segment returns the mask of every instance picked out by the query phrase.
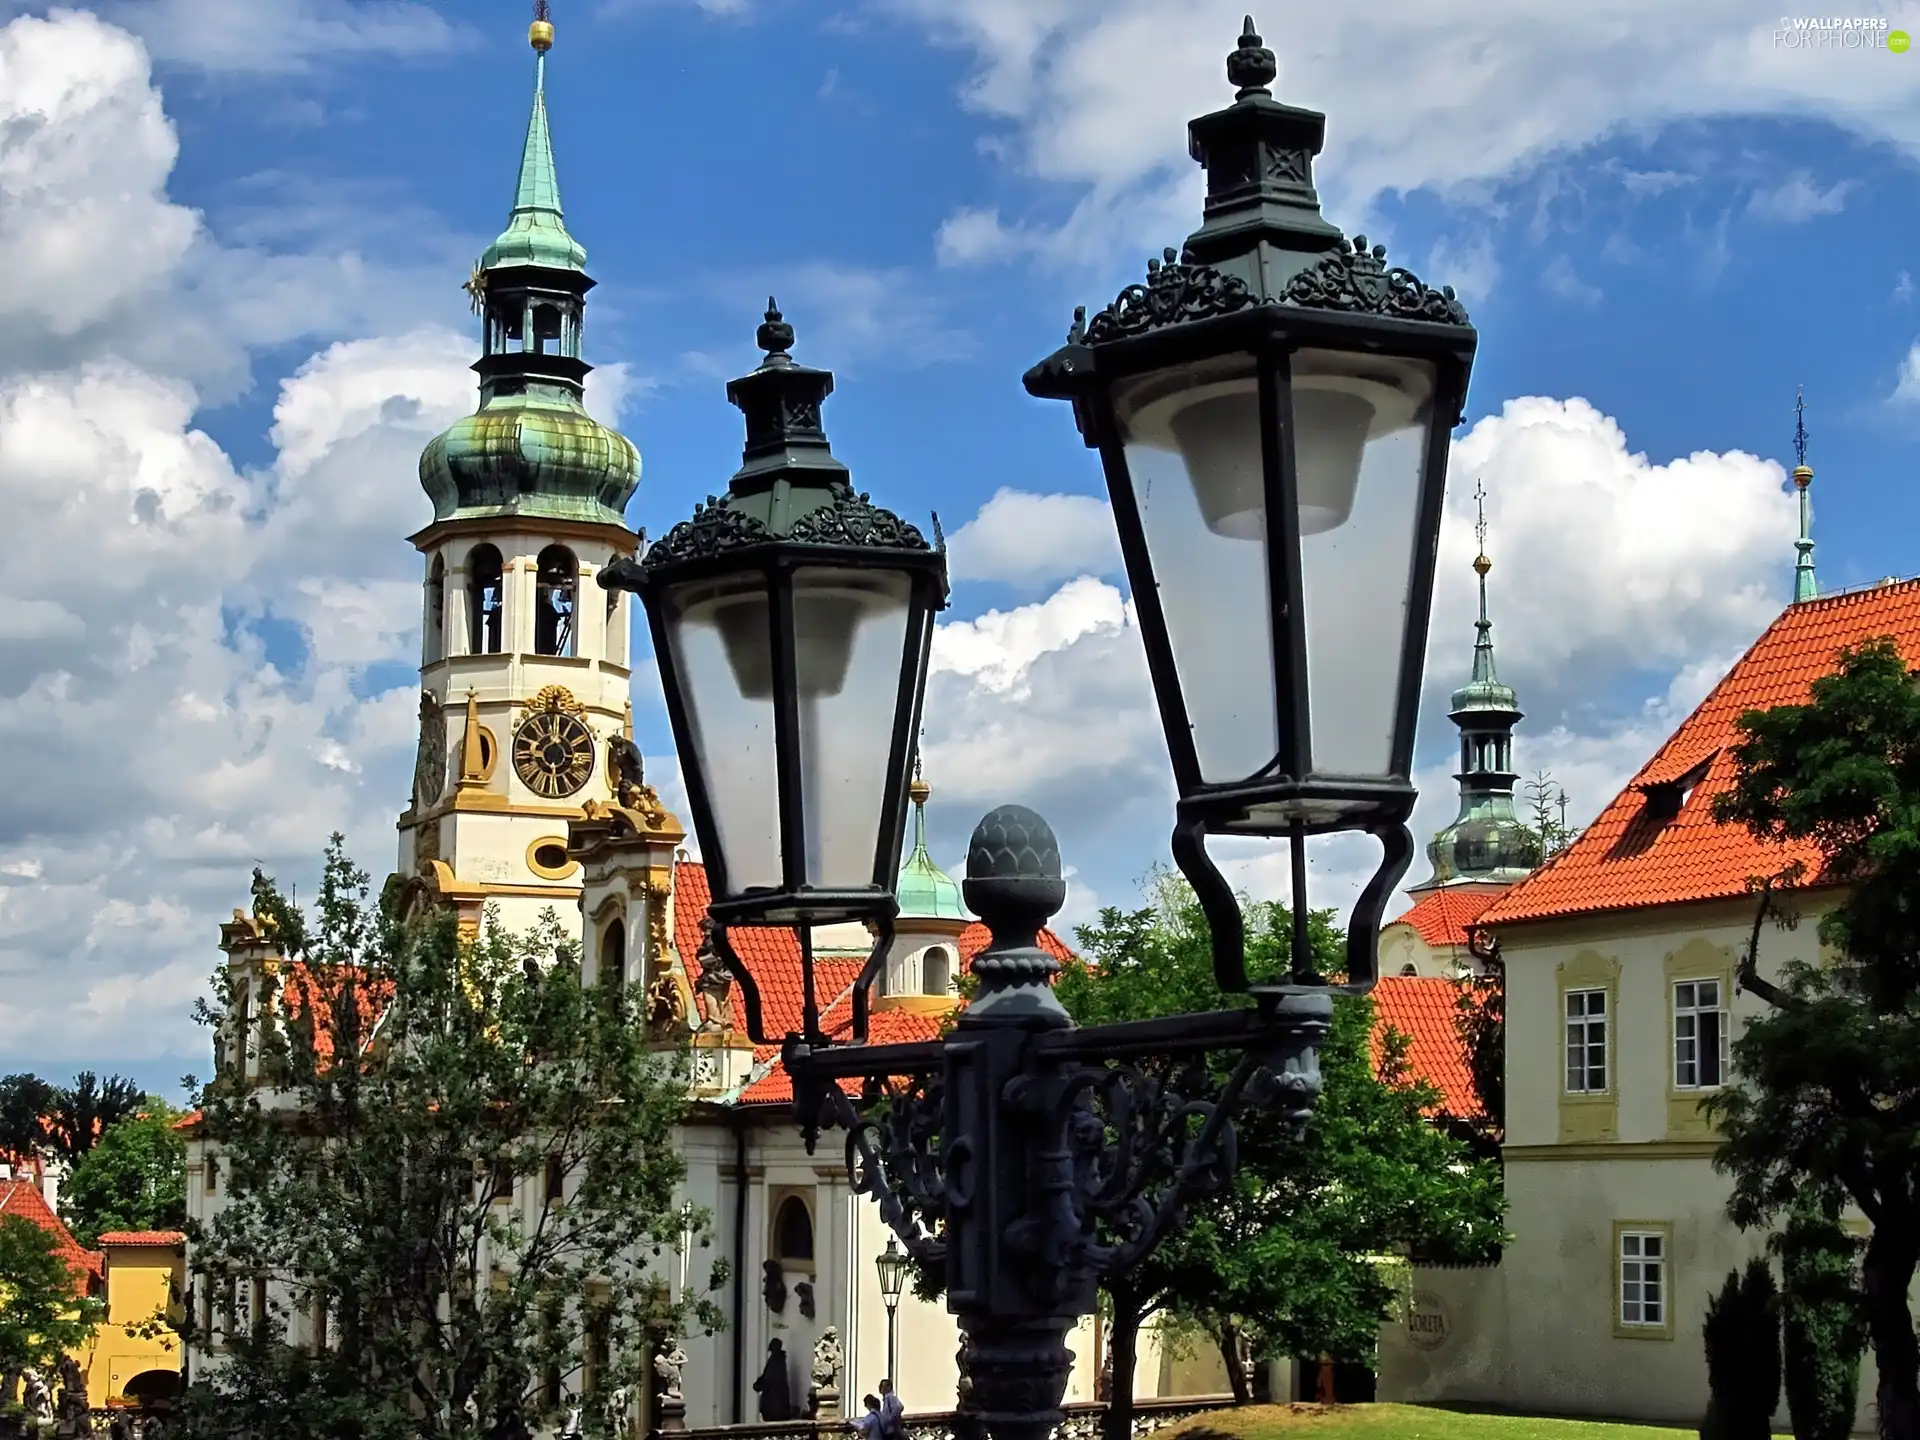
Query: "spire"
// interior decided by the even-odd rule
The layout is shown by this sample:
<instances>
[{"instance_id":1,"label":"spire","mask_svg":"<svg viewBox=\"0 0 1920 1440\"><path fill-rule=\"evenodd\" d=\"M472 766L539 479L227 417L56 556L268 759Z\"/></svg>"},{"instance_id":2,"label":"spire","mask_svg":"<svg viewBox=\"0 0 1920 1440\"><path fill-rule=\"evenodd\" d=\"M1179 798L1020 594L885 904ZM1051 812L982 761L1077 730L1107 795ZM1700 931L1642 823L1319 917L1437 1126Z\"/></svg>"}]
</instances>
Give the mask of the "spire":
<instances>
[{"instance_id":1,"label":"spire","mask_svg":"<svg viewBox=\"0 0 1920 1440\"><path fill-rule=\"evenodd\" d=\"M1514 814L1514 787L1518 777L1512 762L1512 730L1523 717L1514 689L1497 679L1486 580L1493 565L1486 552L1487 529L1484 486L1475 484L1477 553L1472 563L1478 583L1478 611L1471 679L1452 693L1450 716L1460 731L1459 810L1453 823L1435 835L1428 848L1434 875L1421 889L1459 882L1513 883L1540 863L1540 840Z\"/></svg>"},{"instance_id":2,"label":"spire","mask_svg":"<svg viewBox=\"0 0 1920 1440\"><path fill-rule=\"evenodd\" d=\"M1796 428L1794 441L1797 463L1792 475L1798 494L1799 516L1799 535L1795 545L1796 553L1794 599L1796 603L1817 598L1818 593L1813 558L1814 543L1811 536L1810 484L1813 478L1813 471L1807 463L1807 446L1808 436L1804 423L1804 387L1800 387L1796 402Z\"/></svg>"},{"instance_id":3,"label":"spire","mask_svg":"<svg viewBox=\"0 0 1920 1440\"><path fill-rule=\"evenodd\" d=\"M544 86L546 57L553 44L554 32L545 0L538 0L528 40L536 55L536 87L517 180L513 211L508 227L481 256L480 270L513 265L532 265L583 271L586 252L565 229L549 128Z\"/></svg>"},{"instance_id":4,"label":"spire","mask_svg":"<svg viewBox=\"0 0 1920 1440\"><path fill-rule=\"evenodd\" d=\"M964 920L966 916L959 885L934 864L927 847L925 806L932 791L924 779L921 757L916 746L913 780L909 788L909 795L915 808L913 844L896 886L902 919Z\"/></svg>"}]
</instances>

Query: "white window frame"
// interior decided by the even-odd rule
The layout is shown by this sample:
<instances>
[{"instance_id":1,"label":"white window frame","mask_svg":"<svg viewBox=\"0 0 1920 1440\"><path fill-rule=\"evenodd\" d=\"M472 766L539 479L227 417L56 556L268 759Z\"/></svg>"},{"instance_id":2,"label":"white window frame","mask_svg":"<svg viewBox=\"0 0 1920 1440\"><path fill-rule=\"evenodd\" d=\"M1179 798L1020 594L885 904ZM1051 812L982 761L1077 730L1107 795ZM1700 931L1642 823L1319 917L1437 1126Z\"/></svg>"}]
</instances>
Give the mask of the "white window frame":
<instances>
[{"instance_id":1,"label":"white window frame","mask_svg":"<svg viewBox=\"0 0 1920 1440\"><path fill-rule=\"evenodd\" d=\"M1618 1323L1623 1329L1663 1331L1668 1327L1671 1308L1671 1281L1668 1236L1664 1229L1622 1229L1618 1236L1616 1258ZM1650 1302L1647 1297L1649 1282L1654 1291Z\"/></svg>"},{"instance_id":2,"label":"white window frame","mask_svg":"<svg viewBox=\"0 0 1920 1440\"><path fill-rule=\"evenodd\" d=\"M1562 992L1563 1034L1563 1084L1568 1095L1606 1094L1611 1090L1611 1077L1608 1028L1611 1018L1611 998L1607 987L1571 987ZM1575 1044L1581 1049L1580 1085L1575 1087L1572 1060ZM1589 1083L1594 1069L1593 1057L1597 1048L1602 1084L1595 1086ZM1573 1007L1576 997L1581 1003L1581 1013L1575 1017ZM1592 1008L1595 998L1600 1002L1597 1012ZM1574 1039L1577 1025L1581 1038ZM1593 1038L1597 1027L1598 1039Z\"/></svg>"},{"instance_id":3,"label":"white window frame","mask_svg":"<svg viewBox=\"0 0 1920 1440\"><path fill-rule=\"evenodd\" d=\"M1701 1092L1716 1090L1725 1085L1728 1071L1730 1018L1726 1003L1726 982L1720 976L1674 980L1670 994L1673 1043L1672 1083L1676 1091ZM1716 1037L1713 1058L1716 1077L1709 1081L1702 1076L1700 1047L1702 1018L1712 1016ZM1714 1003L1704 1005L1700 999L1700 987L1712 987Z\"/></svg>"}]
</instances>

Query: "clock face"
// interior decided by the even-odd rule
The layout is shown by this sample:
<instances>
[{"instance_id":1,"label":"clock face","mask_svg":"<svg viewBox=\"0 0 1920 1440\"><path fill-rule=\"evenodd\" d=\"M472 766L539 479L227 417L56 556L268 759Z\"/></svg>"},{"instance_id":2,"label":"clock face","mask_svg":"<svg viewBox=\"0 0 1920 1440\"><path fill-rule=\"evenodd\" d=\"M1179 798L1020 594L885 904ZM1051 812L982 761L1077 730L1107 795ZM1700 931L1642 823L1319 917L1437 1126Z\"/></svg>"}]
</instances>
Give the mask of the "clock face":
<instances>
[{"instance_id":1,"label":"clock face","mask_svg":"<svg viewBox=\"0 0 1920 1440\"><path fill-rule=\"evenodd\" d=\"M513 747L514 766L522 781L542 797L555 798L570 795L584 786L593 771L595 746L591 730L580 718L555 709L529 714L515 733Z\"/></svg>"}]
</instances>

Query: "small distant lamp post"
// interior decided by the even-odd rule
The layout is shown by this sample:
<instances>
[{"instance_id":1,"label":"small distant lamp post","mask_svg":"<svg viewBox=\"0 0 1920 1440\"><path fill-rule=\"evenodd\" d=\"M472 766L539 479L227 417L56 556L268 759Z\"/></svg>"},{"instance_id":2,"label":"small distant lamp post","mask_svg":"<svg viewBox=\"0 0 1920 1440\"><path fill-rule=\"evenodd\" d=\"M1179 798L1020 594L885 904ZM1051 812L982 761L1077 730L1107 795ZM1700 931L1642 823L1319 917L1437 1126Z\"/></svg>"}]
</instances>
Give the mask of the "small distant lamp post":
<instances>
[{"instance_id":1,"label":"small distant lamp post","mask_svg":"<svg viewBox=\"0 0 1920 1440\"><path fill-rule=\"evenodd\" d=\"M910 1259L899 1247L896 1238L889 1236L885 1250L875 1256L875 1266L888 1317L887 1360L886 1376L898 1391L900 1381L897 1372L897 1309Z\"/></svg>"}]
</instances>

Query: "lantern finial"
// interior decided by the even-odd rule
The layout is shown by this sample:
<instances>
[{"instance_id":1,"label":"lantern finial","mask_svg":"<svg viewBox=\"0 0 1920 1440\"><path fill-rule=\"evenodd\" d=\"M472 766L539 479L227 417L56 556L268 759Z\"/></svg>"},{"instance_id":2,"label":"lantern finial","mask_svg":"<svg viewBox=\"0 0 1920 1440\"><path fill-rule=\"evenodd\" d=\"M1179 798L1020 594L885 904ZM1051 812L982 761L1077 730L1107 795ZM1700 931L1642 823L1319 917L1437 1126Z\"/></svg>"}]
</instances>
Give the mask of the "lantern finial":
<instances>
[{"instance_id":1,"label":"lantern finial","mask_svg":"<svg viewBox=\"0 0 1920 1440\"><path fill-rule=\"evenodd\" d=\"M792 326L784 320L774 297L770 295L763 322L756 331L756 345L767 353L762 367L791 365L789 353L795 339L795 333Z\"/></svg>"},{"instance_id":2,"label":"lantern finial","mask_svg":"<svg viewBox=\"0 0 1920 1440\"><path fill-rule=\"evenodd\" d=\"M1273 51L1265 46L1255 27L1253 18L1250 14L1245 17L1238 47L1227 58L1228 81L1237 87L1236 99L1270 95L1270 87L1277 76L1277 60Z\"/></svg>"},{"instance_id":3,"label":"lantern finial","mask_svg":"<svg viewBox=\"0 0 1920 1440\"><path fill-rule=\"evenodd\" d=\"M1799 534L1796 542L1795 589L1794 598L1796 602L1817 598L1818 593L1813 560L1814 543L1811 537L1811 513L1809 489L1814 472L1807 462L1808 435L1804 423L1804 387L1800 387L1796 402L1796 427L1794 442L1797 461L1792 477L1796 488L1799 508Z\"/></svg>"}]
</instances>

